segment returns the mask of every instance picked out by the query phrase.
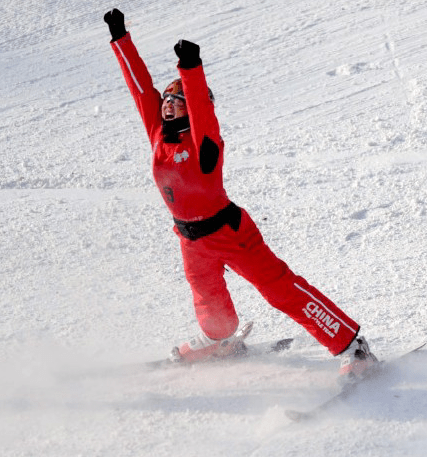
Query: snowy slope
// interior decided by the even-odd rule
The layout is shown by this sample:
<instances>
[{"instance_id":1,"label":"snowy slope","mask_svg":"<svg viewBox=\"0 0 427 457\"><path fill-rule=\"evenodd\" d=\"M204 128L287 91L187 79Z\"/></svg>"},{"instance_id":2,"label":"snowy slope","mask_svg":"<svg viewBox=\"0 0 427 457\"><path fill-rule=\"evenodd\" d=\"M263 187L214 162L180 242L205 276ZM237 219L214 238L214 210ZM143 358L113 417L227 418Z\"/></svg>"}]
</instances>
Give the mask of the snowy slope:
<instances>
[{"instance_id":1,"label":"snowy slope","mask_svg":"<svg viewBox=\"0 0 427 457\"><path fill-rule=\"evenodd\" d=\"M252 342L293 335L296 344L288 354L265 360L150 373L137 363L166 355L173 345L197 332L189 290L183 274L177 240L171 229L171 219L153 184L148 141L109 44L109 31L101 18L113 5L122 9L135 42L160 90L177 75L173 45L182 37L199 43L226 145L225 182L230 198L250 211L273 250L362 324L363 332L380 358L416 345L427 335L426 291L427 249L427 6L420 0L301 1L245 0L135 2L3 0L0 10L0 147L3 155L0 164L0 456L258 456L424 456L427 443L427 373L425 351L417 360L401 364L373 390L314 424L291 425L282 412L289 407L305 409L324 400L335 391L337 361L285 316L268 307L254 289L231 272L226 275L241 321L256 321Z\"/></svg>"}]
</instances>

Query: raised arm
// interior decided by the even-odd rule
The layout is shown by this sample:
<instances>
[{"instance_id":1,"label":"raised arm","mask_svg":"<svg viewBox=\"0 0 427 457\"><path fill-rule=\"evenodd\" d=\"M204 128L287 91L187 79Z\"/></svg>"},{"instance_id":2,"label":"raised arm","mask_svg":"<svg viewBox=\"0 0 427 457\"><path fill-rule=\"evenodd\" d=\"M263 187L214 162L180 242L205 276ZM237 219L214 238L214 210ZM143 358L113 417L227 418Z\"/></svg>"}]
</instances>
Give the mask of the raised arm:
<instances>
[{"instance_id":1,"label":"raised arm","mask_svg":"<svg viewBox=\"0 0 427 457\"><path fill-rule=\"evenodd\" d=\"M181 39L175 46L175 52L179 58L178 69L182 80L184 92L186 99L193 141L198 151L202 172L206 174L211 173L217 165L223 150L223 143L220 133L219 123L215 114L214 107L213 98L207 84L205 75L199 53L200 49L198 45Z\"/></svg>"},{"instance_id":2,"label":"raised arm","mask_svg":"<svg viewBox=\"0 0 427 457\"><path fill-rule=\"evenodd\" d=\"M118 9L113 9L104 16L104 21L108 24L112 38L111 45L118 60L127 84L134 99L138 110L142 118L151 142L154 136L154 132L161 124L161 97L159 92L154 88L151 76L145 64L132 41L130 34L126 31L124 21L124 15Z\"/></svg>"}]
</instances>

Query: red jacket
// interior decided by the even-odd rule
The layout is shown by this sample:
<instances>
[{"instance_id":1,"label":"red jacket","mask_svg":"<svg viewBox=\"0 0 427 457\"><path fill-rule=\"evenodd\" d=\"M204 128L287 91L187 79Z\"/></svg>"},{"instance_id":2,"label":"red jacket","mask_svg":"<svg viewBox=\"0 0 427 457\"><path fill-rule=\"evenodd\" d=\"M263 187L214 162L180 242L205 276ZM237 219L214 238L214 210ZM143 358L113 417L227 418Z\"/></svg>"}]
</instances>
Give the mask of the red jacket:
<instances>
[{"instance_id":1,"label":"red jacket","mask_svg":"<svg viewBox=\"0 0 427 457\"><path fill-rule=\"evenodd\" d=\"M162 101L160 93L154 88L152 80L145 64L139 55L128 32L124 37L111 44L122 69L126 82L136 103L137 108L142 117L153 151L153 172L155 181L166 203L174 218L185 221L195 221L205 219L214 215L230 203L223 185L222 169L224 144L220 134L219 124L214 112L214 106L209 97L208 89L202 64L192 69L178 68L183 85L191 129L179 133L180 143L166 143L163 138L161 109ZM206 156L211 156L212 160L206 160ZM202 164L203 159L209 166Z\"/></svg>"}]
</instances>

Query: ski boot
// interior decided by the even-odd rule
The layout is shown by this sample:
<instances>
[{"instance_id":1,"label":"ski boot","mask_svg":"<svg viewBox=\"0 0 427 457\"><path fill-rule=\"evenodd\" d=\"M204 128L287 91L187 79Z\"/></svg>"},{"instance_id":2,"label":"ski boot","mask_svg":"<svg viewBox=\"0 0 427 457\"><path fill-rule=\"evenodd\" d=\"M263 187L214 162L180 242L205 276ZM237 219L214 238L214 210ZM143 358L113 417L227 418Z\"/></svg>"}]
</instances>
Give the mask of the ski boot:
<instances>
[{"instance_id":1,"label":"ski boot","mask_svg":"<svg viewBox=\"0 0 427 457\"><path fill-rule=\"evenodd\" d=\"M378 360L374 354L370 351L369 346L364 337L360 335L360 337L355 338L348 348L340 355L341 363L339 373L341 377L341 382L346 383L346 382L364 378L370 371L371 373L373 367L378 364Z\"/></svg>"},{"instance_id":2,"label":"ski boot","mask_svg":"<svg viewBox=\"0 0 427 457\"><path fill-rule=\"evenodd\" d=\"M214 340L201 333L189 341L182 344L178 347L174 347L169 358L172 362L187 363L200 362L216 358L225 358L246 353L246 347L244 344L244 340L249 334L253 326L253 322L249 322L234 334L227 338L219 340Z\"/></svg>"}]
</instances>

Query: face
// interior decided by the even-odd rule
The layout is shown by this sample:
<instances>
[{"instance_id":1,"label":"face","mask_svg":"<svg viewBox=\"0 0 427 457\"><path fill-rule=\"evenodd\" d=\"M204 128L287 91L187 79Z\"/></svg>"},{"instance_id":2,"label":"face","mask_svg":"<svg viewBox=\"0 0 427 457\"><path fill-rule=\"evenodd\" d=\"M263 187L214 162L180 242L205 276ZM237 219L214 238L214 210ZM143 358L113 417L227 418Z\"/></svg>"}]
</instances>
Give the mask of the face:
<instances>
[{"instance_id":1,"label":"face","mask_svg":"<svg viewBox=\"0 0 427 457\"><path fill-rule=\"evenodd\" d=\"M187 115L188 113L185 100L175 97L172 95L166 95L163 100L162 107L162 118L165 120L173 120Z\"/></svg>"}]
</instances>

